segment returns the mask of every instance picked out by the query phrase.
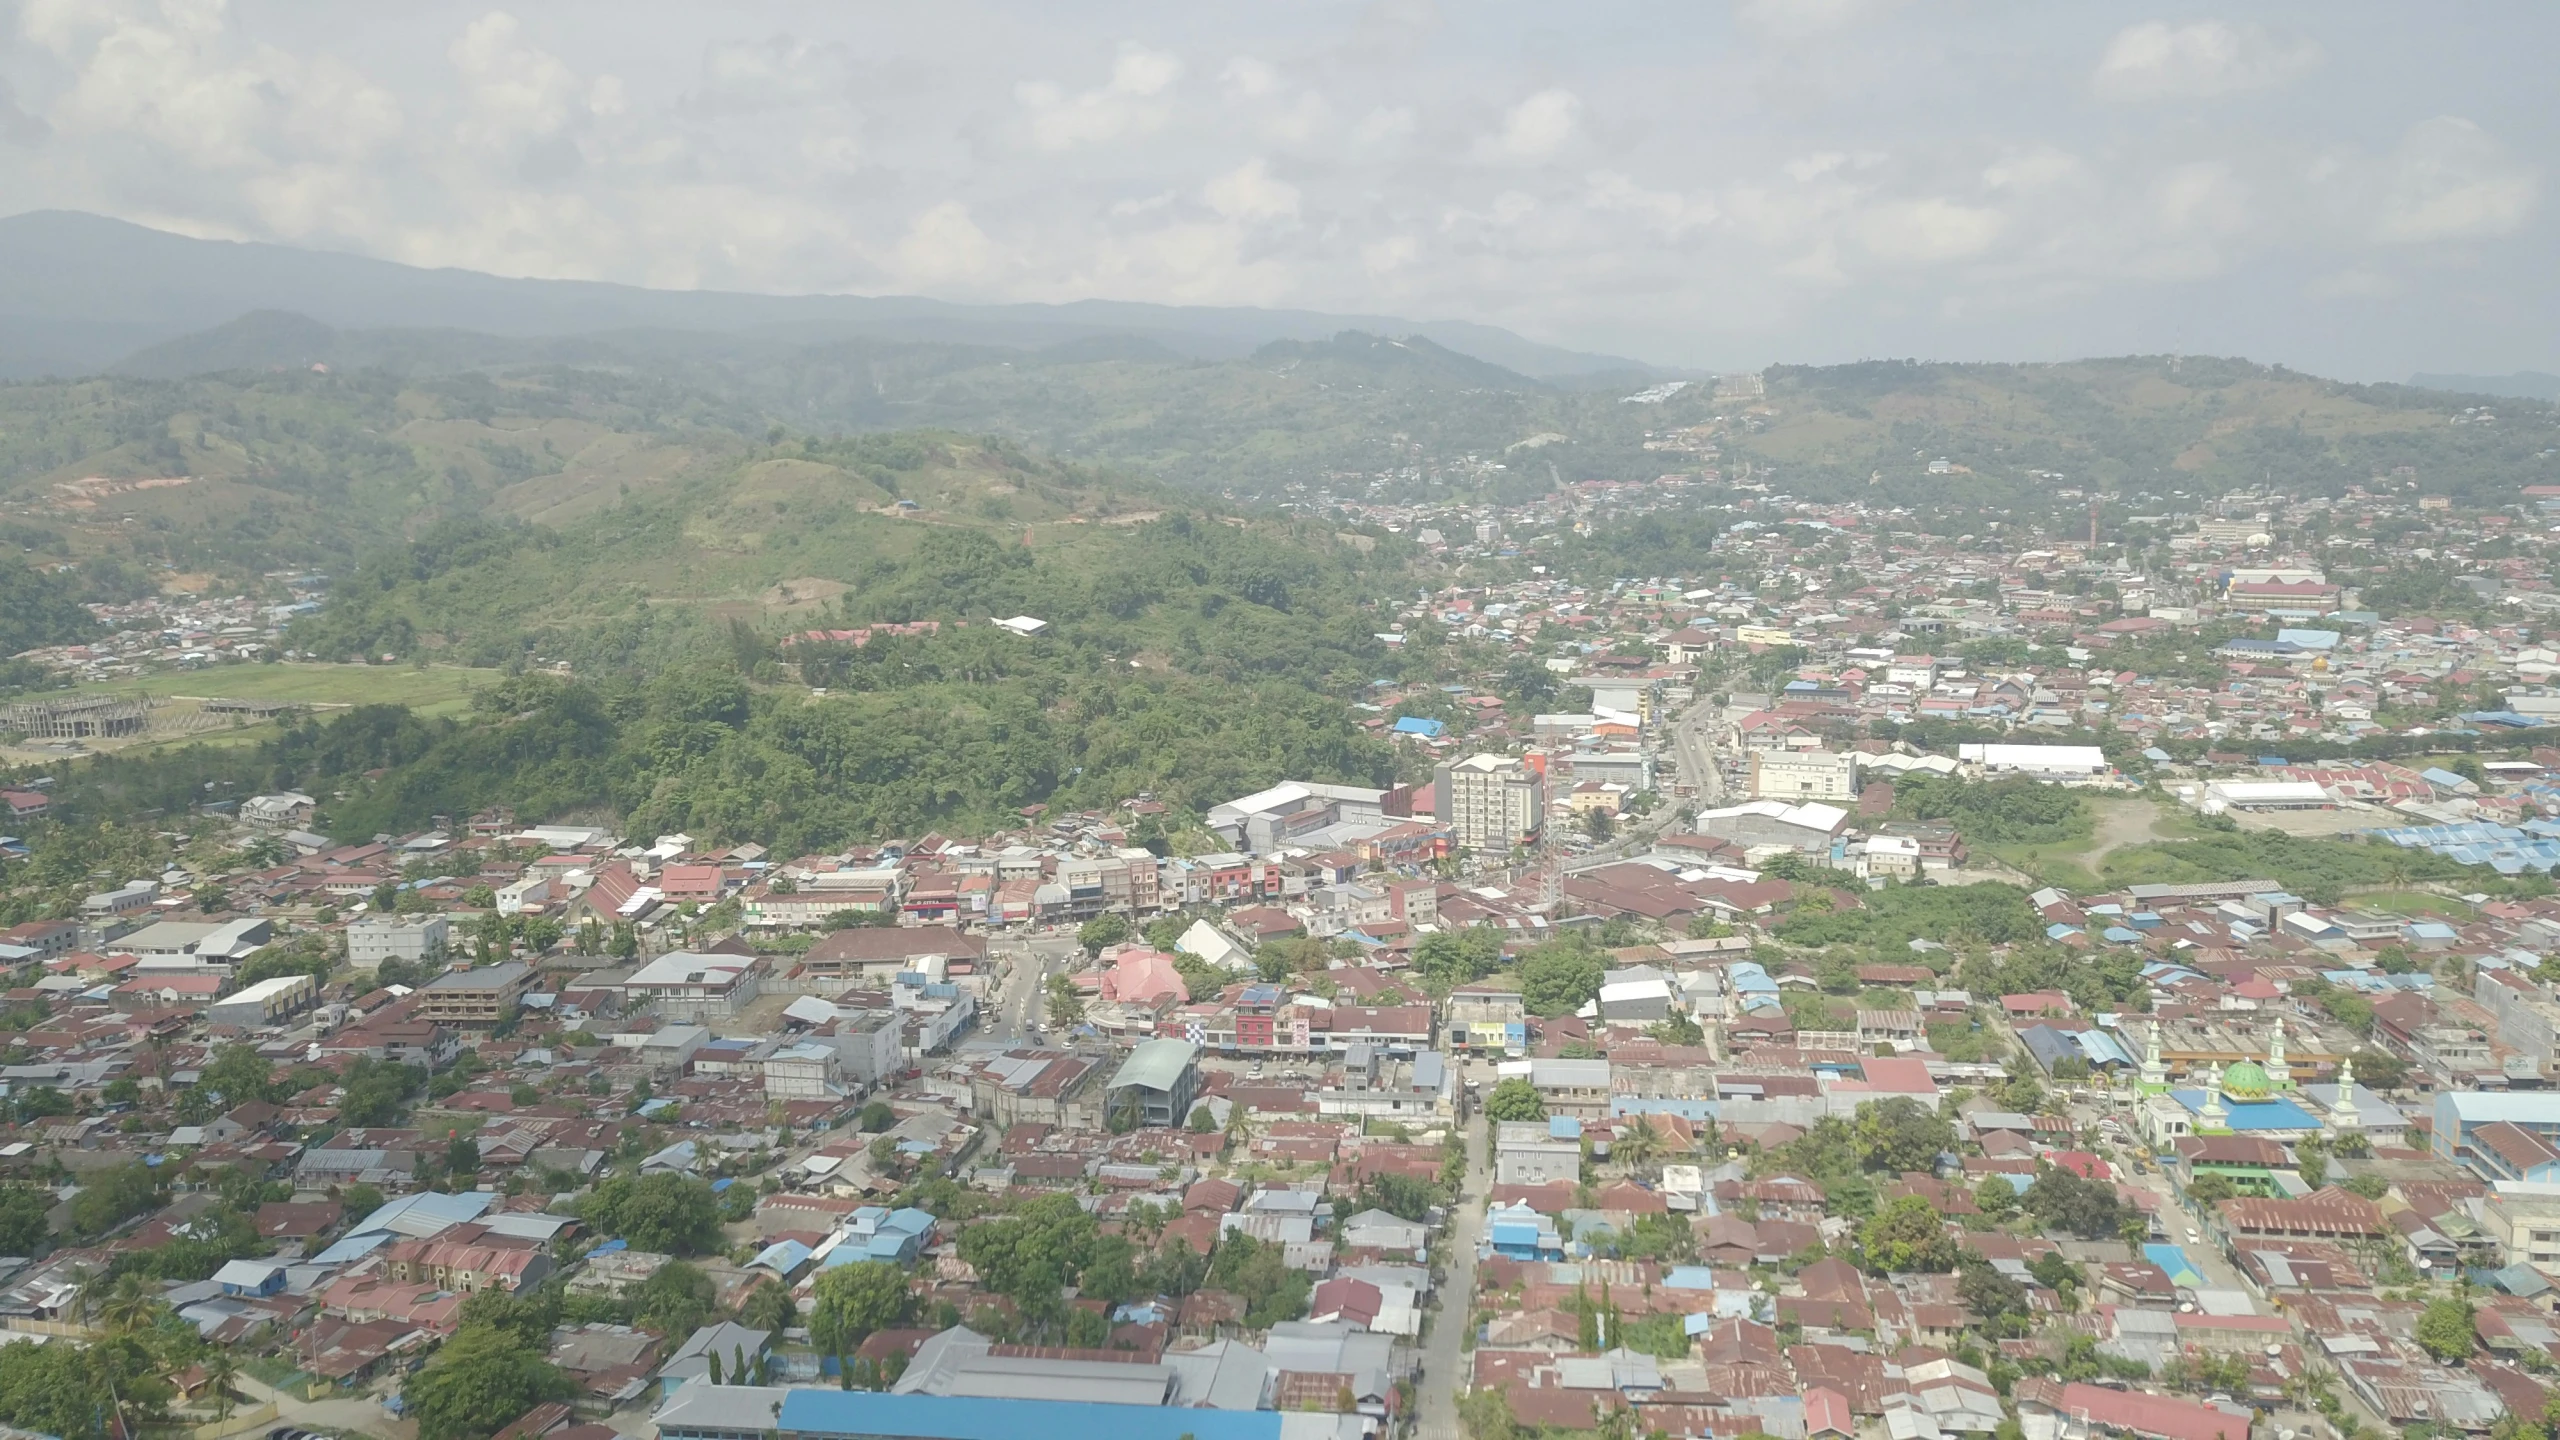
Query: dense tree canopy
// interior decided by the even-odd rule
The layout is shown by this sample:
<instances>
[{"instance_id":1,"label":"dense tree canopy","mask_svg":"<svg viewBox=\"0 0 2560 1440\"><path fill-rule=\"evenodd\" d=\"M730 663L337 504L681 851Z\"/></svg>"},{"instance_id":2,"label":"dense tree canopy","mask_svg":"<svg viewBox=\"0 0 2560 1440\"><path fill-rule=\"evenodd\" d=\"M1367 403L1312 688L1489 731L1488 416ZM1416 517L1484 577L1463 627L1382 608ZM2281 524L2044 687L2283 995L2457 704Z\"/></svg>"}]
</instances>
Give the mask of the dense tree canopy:
<instances>
[{"instance_id":1,"label":"dense tree canopy","mask_svg":"<svg viewBox=\"0 0 2560 1440\"><path fill-rule=\"evenodd\" d=\"M681 1257L712 1252L719 1247L719 1217L717 1201L708 1183L672 1173L638 1177L616 1176L599 1183L579 1204L580 1215L601 1234L626 1240L635 1249L661 1252Z\"/></svg>"},{"instance_id":2,"label":"dense tree canopy","mask_svg":"<svg viewBox=\"0 0 2560 1440\"><path fill-rule=\"evenodd\" d=\"M408 1413L417 1423L420 1440L483 1440L542 1402L567 1399L576 1391L568 1376L546 1360L544 1353L513 1331L494 1323L465 1324L440 1348L426 1367L408 1378L401 1389Z\"/></svg>"}]
</instances>

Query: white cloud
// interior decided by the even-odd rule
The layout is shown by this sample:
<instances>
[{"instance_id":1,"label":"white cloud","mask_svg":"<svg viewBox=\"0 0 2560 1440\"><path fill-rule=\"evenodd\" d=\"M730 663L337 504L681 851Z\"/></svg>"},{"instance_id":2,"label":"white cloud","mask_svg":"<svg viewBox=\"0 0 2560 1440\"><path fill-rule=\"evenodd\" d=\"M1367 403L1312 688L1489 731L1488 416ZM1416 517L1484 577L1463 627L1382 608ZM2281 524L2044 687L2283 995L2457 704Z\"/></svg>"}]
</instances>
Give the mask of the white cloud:
<instances>
[{"instance_id":1,"label":"white cloud","mask_svg":"<svg viewBox=\"0 0 2560 1440\"><path fill-rule=\"evenodd\" d=\"M2538 169L2560 122L2523 101L2537 38L2560 38L2560 14L2454 70L2429 60L2427 16L2300 14L2299 34L2212 20L2019 26L1998 7L1918 7L1892 0L1745 0L1657 17L1642 46L1552 42L1513 17L1289 6L1188 20L1178 47L1090 51L1089 16L1025 11L991 34L949 9L807 10L791 35L739 29L733 14L638 0L610 30L586 12L481 0L457 12L232 5L216 0L4 0L8 89L0 92L0 192L14 208L65 205L222 237L296 239L430 265L764 290L907 290L978 299L1160 298L1462 316L1689 364L1842 353L2062 353L2119 346L2184 306L2178 346L2318 359L2310 344L2257 345L2241 325L2287 335L2279 306L2231 306L2225 285L2280 297L2399 295L2354 342L2378 350L2424 324L2560 332ZM2303 107L2238 106L2203 123L2191 99L2294 84ZM2446 288L2457 274L2479 292L2520 297L2491 318ZM2106 108L2057 102L2057 86L2108 100L2172 100ZM2492 135L2441 113L2500 116Z\"/></svg>"},{"instance_id":2,"label":"white cloud","mask_svg":"<svg viewBox=\"0 0 2560 1440\"><path fill-rule=\"evenodd\" d=\"M1279 69L1269 63L1253 57L1238 57L1230 62L1221 73L1221 79L1230 100L1258 100L1277 94L1284 84Z\"/></svg>"},{"instance_id":3,"label":"white cloud","mask_svg":"<svg viewBox=\"0 0 2560 1440\"><path fill-rule=\"evenodd\" d=\"M2036 145L2001 157L1982 170L1982 182L1987 189L2032 194L2084 182L2088 177L2088 165L2078 156L2053 145Z\"/></svg>"},{"instance_id":4,"label":"white cloud","mask_svg":"<svg viewBox=\"0 0 2560 1440\"><path fill-rule=\"evenodd\" d=\"M263 45L240 53L228 34L221 5L168 0L159 6L123 11L98 8L76 19L46 6L30 7L23 19L29 35L42 43L72 47L94 42L54 111L54 121L73 134L114 135L164 148L193 165L226 170L260 169L281 149L340 159L363 156L396 139L404 128L401 108L393 97L350 66L326 55L307 58Z\"/></svg>"},{"instance_id":5,"label":"white cloud","mask_svg":"<svg viewBox=\"0 0 2560 1440\"><path fill-rule=\"evenodd\" d=\"M448 48L448 55L461 81L471 112L463 133L466 144L511 147L561 134L577 118L620 103L618 81L586 82L553 54L523 39L521 22L505 11L491 11L470 23Z\"/></svg>"},{"instance_id":6,"label":"white cloud","mask_svg":"<svg viewBox=\"0 0 2560 1440\"><path fill-rule=\"evenodd\" d=\"M1053 82L1024 82L1016 87L1014 96L1027 117L1034 145L1043 150L1056 151L1153 132L1166 124L1172 109L1162 98L1183 75L1183 62L1176 56L1125 42L1105 85L1071 95Z\"/></svg>"},{"instance_id":7,"label":"white cloud","mask_svg":"<svg viewBox=\"0 0 2560 1440\"><path fill-rule=\"evenodd\" d=\"M1380 107L1367 112L1353 128L1351 138L1356 147L1367 150L1380 150L1398 146L1412 137L1417 127L1415 114L1409 107Z\"/></svg>"},{"instance_id":8,"label":"white cloud","mask_svg":"<svg viewBox=\"0 0 2560 1440\"><path fill-rule=\"evenodd\" d=\"M2515 233L2531 214L2538 199L2539 174L2469 120L2443 115L2414 126L2384 164L2384 181L2374 228L2377 239L2394 244L2491 239Z\"/></svg>"},{"instance_id":9,"label":"white cloud","mask_svg":"<svg viewBox=\"0 0 2560 1440\"><path fill-rule=\"evenodd\" d=\"M2174 26L2159 20L2129 26L2112 37L2098 64L2091 84L2098 97L2118 101L2197 99L2274 87L2318 65L2324 57L2316 42L2283 43L2257 26L2209 20Z\"/></svg>"},{"instance_id":10,"label":"white cloud","mask_svg":"<svg viewBox=\"0 0 2560 1440\"><path fill-rule=\"evenodd\" d=\"M954 200L935 204L914 218L893 254L894 267L900 281L922 290L947 285L973 290L993 280L1004 261L1003 249L978 226L967 206Z\"/></svg>"},{"instance_id":11,"label":"white cloud","mask_svg":"<svg viewBox=\"0 0 2560 1440\"><path fill-rule=\"evenodd\" d=\"M716 41L704 48L702 93L724 105L744 111L840 99L850 82L848 58L843 47L788 35L778 35L759 41Z\"/></svg>"},{"instance_id":12,"label":"white cloud","mask_svg":"<svg viewBox=\"0 0 2560 1440\"><path fill-rule=\"evenodd\" d=\"M1599 211L1634 215L1646 219L1661 233L1672 238L1713 225L1718 215L1711 197L1692 198L1676 191L1648 188L1626 174L1613 171L1595 171L1586 180L1585 203Z\"/></svg>"},{"instance_id":13,"label":"white cloud","mask_svg":"<svg viewBox=\"0 0 2560 1440\"><path fill-rule=\"evenodd\" d=\"M1854 25L1871 22L1899 6L1903 0L1739 0L1735 16L1747 28L1778 40L1802 40L1835 34Z\"/></svg>"},{"instance_id":14,"label":"white cloud","mask_svg":"<svg viewBox=\"0 0 2560 1440\"><path fill-rule=\"evenodd\" d=\"M1864 211L1856 228L1860 242L1869 254L1891 265L1934 266L1977 257L1989 249L2005 227L2005 218L1997 211L1940 197L1886 203Z\"/></svg>"},{"instance_id":15,"label":"white cloud","mask_svg":"<svg viewBox=\"0 0 2560 1440\"><path fill-rule=\"evenodd\" d=\"M1478 153L1486 158L1522 163L1535 163L1553 158L1577 136L1584 105L1572 91L1552 87L1525 98L1507 112L1499 132L1480 143Z\"/></svg>"},{"instance_id":16,"label":"white cloud","mask_svg":"<svg viewBox=\"0 0 2560 1440\"><path fill-rule=\"evenodd\" d=\"M1300 190L1272 176L1266 161L1258 157L1210 181L1203 192L1206 202L1219 214L1233 220L1264 221L1296 218L1299 212Z\"/></svg>"},{"instance_id":17,"label":"white cloud","mask_svg":"<svg viewBox=\"0 0 2560 1440\"><path fill-rule=\"evenodd\" d=\"M1422 241L1410 234L1399 234L1382 238L1361 247L1361 258L1364 270L1372 276L1383 276L1404 268L1418 259L1422 251Z\"/></svg>"}]
</instances>

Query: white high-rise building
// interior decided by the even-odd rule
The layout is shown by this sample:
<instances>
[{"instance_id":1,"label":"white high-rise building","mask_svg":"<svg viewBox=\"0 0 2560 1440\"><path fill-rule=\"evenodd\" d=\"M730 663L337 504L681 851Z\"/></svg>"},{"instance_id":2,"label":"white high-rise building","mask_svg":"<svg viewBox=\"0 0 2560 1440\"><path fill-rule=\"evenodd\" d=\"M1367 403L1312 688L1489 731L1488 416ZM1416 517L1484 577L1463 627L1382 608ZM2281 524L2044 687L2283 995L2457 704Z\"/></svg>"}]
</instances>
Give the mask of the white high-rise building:
<instances>
[{"instance_id":1,"label":"white high-rise building","mask_svg":"<svg viewBox=\"0 0 2560 1440\"><path fill-rule=\"evenodd\" d=\"M1750 755L1750 794L1753 799L1777 799L1792 802L1836 802L1854 800L1860 786L1855 755L1821 750L1753 750Z\"/></svg>"},{"instance_id":2,"label":"white high-rise building","mask_svg":"<svg viewBox=\"0 0 2560 1440\"><path fill-rule=\"evenodd\" d=\"M1451 828L1455 844L1461 848L1506 851L1517 845L1534 843L1541 832L1546 812L1545 778L1519 758L1482 753L1437 768L1438 818Z\"/></svg>"}]
</instances>

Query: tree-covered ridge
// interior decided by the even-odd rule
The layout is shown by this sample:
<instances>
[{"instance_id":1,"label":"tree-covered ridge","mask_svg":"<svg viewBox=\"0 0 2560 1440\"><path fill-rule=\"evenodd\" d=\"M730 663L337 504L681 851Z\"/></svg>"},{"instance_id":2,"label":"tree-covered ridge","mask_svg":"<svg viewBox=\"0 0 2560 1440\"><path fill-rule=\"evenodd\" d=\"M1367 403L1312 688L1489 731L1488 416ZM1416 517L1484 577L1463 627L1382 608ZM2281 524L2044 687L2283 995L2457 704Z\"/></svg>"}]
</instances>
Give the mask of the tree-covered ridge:
<instances>
[{"instance_id":1,"label":"tree-covered ridge","mask_svg":"<svg viewBox=\"0 0 2560 1440\"><path fill-rule=\"evenodd\" d=\"M2379 476L2476 503L2511 504L2522 486L2554 480L2555 407L2527 400L2498 400L2496 425L2450 425L2448 415L2479 399L2399 386L2346 384L2240 360L2210 357L2140 356L2045 364L1948 364L1887 361L1830 367L1779 366L1767 372L1767 418L1735 443L1737 451L1775 464L1795 494L1857 495L1884 504L2044 507L2055 484L2035 473L2061 474L2064 485L2118 493L2100 517L2109 532L2133 515L2182 507L2145 504L2139 496L2213 495L2236 489L2334 498ZM1929 473L1937 459L1957 469Z\"/></svg>"},{"instance_id":2,"label":"tree-covered ridge","mask_svg":"<svg viewBox=\"0 0 2560 1440\"><path fill-rule=\"evenodd\" d=\"M527 675L478 691L471 715L425 719L397 706L374 706L296 723L256 747L195 747L151 757L99 757L69 772L61 806L75 824L144 810L179 811L203 795L295 787L323 798L318 824L343 835L398 831L501 802L532 816L612 812L638 833L681 830L706 838L754 839L797 851L937 828L984 830L1015 823L1032 804L1095 809L1150 791L1195 811L1293 776L1383 785L1395 777L1392 752L1351 724L1341 704L1297 685L1117 669L1070 682L1035 676L927 683L813 698L796 687L756 688L716 660L678 665L649 679L613 675L590 683Z\"/></svg>"},{"instance_id":3,"label":"tree-covered ridge","mask_svg":"<svg viewBox=\"0 0 2560 1440\"><path fill-rule=\"evenodd\" d=\"M83 606L71 577L52 575L14 556L0 555L0 659L37 647L63 644L84 639L98 631L97 622Z\"/></svg>"},{"instance_id":4,"label":"tree-covered ridge","mask_svg":"<svg viewBox=\"0 0 2560 1440\"><path fill-rule=\"evenodd\" d=\"M734 654L740 623L771 651L777 635L927 619L946 626L926 666L972 677L1019 667L1023 649L963 655L974 638L948 633L1025 613L1050 622L1038 655L1064 647L1082 670L1117 662L1242 678L1283 676L1342 694L1389 671L1374 602L1404 588L1410 547L1386 538L1349 545L1327 528L1214 514L1168 499L1145 484L1112 482L993 443L929 433L792 444L785 478L768 452L714 476L661 488L560 528L476 517L451 519L364 558L319 614L296 623L287 643L329 659L431 653L472 664L503 665L528 656L567 660L582 672L680 653ZM820 651L772 651L764 659L824 659Z\"/></svg>"},{"instance_id":5,"label":"tree-covered ridge","mask_svg":"<svg viewBox=\"0 0 2560 1440\"><path fill-rule=\"evenodd\" d=\"M332 375L298 369L173 380L118 378L0 386L0 495L31 502L81 559L102 553L247 581L284 567L332 568L435 517L505 511L512 499L650 486L739 452L765 427L758 415L659 378L578 368L506 376L466 373L411 379L378 370ZM177 479L183 485L79 491L81 483Z\"/></svg>"}]
</instances>

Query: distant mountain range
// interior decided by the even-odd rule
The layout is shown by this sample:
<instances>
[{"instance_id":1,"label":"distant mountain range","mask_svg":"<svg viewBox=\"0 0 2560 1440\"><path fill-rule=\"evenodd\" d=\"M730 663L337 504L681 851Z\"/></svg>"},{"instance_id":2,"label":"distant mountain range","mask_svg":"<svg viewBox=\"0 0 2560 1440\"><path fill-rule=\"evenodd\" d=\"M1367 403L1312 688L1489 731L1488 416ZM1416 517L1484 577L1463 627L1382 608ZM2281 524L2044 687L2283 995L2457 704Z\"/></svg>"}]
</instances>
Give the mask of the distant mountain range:
<instances>
[{"instance_id":1,"label":"distant mountain range","mask_svg":"<svg viewBox=\"0 0 2560 1440\"><path fill-rule=\"evenodd\" d=\"M2409 383L2414 387L2476 395L2551 401L2560 401L2560 376L2536 371L2522 371L2502 376L2482 376L2455 374L2421 373L2413 375Z\"/></svg>"},{"instance_id":2,"label":"distant mountain range","mask_svg":"<svg viewBox=\"0 0 2560 1440\"><path fill-rule=\"evenodd\" d=\"M781 296L709 291L668 291L597 282L515 279L274 245L196 239L78 212L38 211L0 219L0 378L83 375L119 368L138 374L190 373L196 366L287 364L296 341L317 342L330 332L443 331L524 341L635 331L710 333L805 344L866 340L1110 355L1229 360L1281 341L1325 341L1345 331L1426 338L1448 352L1538 380L1575 386L1684 373L1630 359L1551 347L1489 325L1295 310L1178 306L1095 300L1059 305L965 305L915 297ZM200 344L169 348L169 342L219 329Z\"/></svg>"}]
</instances>

